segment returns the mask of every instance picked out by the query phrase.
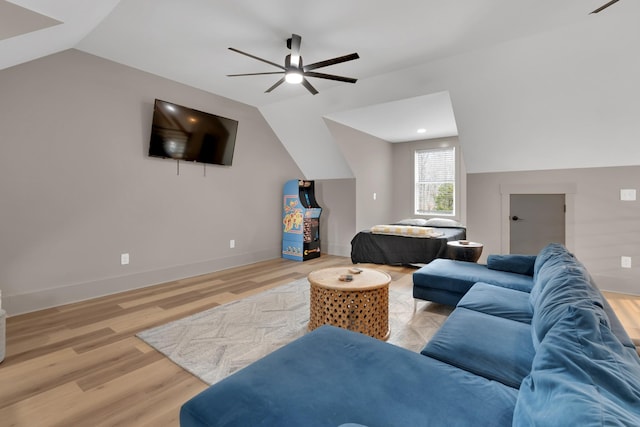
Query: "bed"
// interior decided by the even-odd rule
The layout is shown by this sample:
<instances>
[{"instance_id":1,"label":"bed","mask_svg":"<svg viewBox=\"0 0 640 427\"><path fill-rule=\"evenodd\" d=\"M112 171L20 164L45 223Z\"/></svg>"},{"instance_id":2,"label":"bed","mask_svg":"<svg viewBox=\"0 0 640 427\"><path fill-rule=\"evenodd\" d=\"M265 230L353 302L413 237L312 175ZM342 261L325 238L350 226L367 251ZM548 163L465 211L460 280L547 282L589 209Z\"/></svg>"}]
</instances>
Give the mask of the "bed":
<instances>
[{"instance_id":1,"label":"bed","mask_svg":"<svg viewBox=\"0 0 640 427\"><path fill-rule=\"evenodd\" d=\"M359 232L351 241L351 258L353 263L369 263L394 265L426 264L436 258L442 258L446 256L447 250L447 241L466 239L466 228L458 222L448 219L433 218L428 220L422 219L406 219L390 225L376 226L371 229ZM430 230L422 232L421 228Z\"/></svg>"}]
</instances>

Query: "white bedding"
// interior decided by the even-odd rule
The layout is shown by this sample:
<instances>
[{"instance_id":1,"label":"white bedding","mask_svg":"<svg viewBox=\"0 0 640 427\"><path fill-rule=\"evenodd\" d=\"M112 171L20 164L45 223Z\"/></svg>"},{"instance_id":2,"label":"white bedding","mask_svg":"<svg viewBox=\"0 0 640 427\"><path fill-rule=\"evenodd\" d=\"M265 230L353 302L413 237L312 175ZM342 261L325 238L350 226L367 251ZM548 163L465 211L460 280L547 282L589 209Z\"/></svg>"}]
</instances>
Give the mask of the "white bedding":
<instances>
[{"instance_id":1,"label":"white bedding","mask_svg":"<svg viewBox=\"0 0 640 427\"><path fill-rule=\"evenodd\" d=\"M424 238L431 238L440 237L444 234L431 227L414 226L406 225L378 225L371 227L370 231L375 234L381 234L402 236Z\"/></svg>"}]
</instances>

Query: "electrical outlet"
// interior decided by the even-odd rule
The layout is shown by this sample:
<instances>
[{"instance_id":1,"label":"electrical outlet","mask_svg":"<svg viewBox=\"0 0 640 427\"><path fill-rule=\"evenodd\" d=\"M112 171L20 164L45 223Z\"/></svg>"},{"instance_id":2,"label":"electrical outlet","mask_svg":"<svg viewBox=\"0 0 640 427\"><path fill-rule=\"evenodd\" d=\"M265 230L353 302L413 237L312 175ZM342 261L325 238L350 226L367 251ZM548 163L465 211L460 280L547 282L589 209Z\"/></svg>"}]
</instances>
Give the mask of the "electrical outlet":
<instances>
[{"instance_id":1,"label":"electrical outlet","mask_svg":"<svg viewBox=\"0 0 640 427\"><path fill-rule=\"evenodd\" d=\"M235 240L233 239L229 241L229 246L231 249L235 248Z\"/></svg>"},{"instance_id":2,"label":"electrical outlet","mask_svg":"<svg viewBox=\"0 0 640 427\"><path fill-rule=\"evenodd\" d=\"M121 256L121 265L128 265L130 261L130 258L129 253L122 253Z\"/></svg>"},{"instance_id":3,"label":"electrical outlet","mask_svg":"<svg viewBox=\"0 0 640 427\"><path fill-rule=\"evenodd\" d=\"M631 268L632 266L632 258L627 256L622 256L621 259L621 267L624 268Z\"/></svg>"},{"instance_id":4,"label":"electrical outlet","mask_svg":"<svg viewBox=\"0 0 640 427\"><path fill-rule=\"evenodd\" d=\"M620 192L620 200L625 201L635 201L636 199L636 189L621 189Z\"/></svg>"},{"instance_id":5,"label":"electrical outlet","mask_svg":"<svg viewBox=\"0 0 640 427\"><path fill-rule=\"evenodd\" d=\"M374 192L373 195L373 200L376 200L377 198L377 193Z\"/></svg>"}]
</instances>

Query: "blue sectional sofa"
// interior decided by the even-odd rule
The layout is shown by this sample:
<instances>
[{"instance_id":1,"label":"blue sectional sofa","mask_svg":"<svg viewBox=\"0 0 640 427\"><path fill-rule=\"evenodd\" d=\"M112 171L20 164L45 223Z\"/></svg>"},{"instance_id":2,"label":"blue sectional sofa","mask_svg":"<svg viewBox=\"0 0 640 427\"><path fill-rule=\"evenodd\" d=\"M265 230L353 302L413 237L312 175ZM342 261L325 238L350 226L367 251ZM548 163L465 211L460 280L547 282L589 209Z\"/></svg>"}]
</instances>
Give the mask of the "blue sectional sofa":
<instances>
[{"instance_id":1,"label":"blue sectional sofa","mask_svg":"<svg viewBox=\"0 0 640 427\"><path fill-rule=\"evenodd\" d=\"M533 266L537 257L522 255L505 256L489 255L487 265L440 258L434 260L413 274L413 280L414 284L413 293L414 298L436 302L447 305L455 306L474 284L480 282L492 284L507 288L528 292L533 288Z\"/></svg>"},{"instance_id":2,"label":"blue sectional sofa","mask_svg":"<svg viewBox=\"0 0 640 427\"><path fill-rule=\"evenodd\" d=\"M531 275L503 271L502 279L491 282L472 282L465 292L459 280L476 280L460 262L448 260L449 270L439 265L442 280L457 284L456 293L462 293L455 309L441 328L419 354L349 331L329 326L323 326L217 383L185 403L180 411L181 427L217 426L367 426L371 427L422 426L640 426L640 359L633 344L581 263L560 245L550 245L529 261ZM526 260L506 257L500 260L507 270ZM490 274L494 279L502 274L494 269Z\"/></svg>"}]
</instances>

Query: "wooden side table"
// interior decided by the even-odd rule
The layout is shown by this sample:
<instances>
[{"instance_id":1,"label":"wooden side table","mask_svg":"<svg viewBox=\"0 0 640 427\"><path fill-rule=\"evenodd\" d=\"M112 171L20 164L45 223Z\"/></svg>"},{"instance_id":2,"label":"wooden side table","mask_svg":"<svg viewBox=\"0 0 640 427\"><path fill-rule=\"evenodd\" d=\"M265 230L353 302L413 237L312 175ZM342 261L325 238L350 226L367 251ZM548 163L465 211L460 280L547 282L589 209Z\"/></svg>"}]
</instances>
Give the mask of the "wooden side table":
<instances>
[{"instance_id":1,"label":"wooden side table","mask_svg":"<svg viewBox=\"0 0 640 427\"><path fill-rule=\"evenodd\" d=\"M362 333L383 340L388 339L390 333L389 322L389 285L391 278L388 274L377 270L363 268L361 273L357 274L350 273L347 267L323 269L311 272L308 276L310 284L310 313L309 330L313 330L322 325L328 324ZM340 275L351 274L354 279L349 282L339 280Z\"/></svg>"},{"instance_id":2,"label":"wooden side table","mask_svg":"<svg viewBox=\"0 0 640 427\"><path fill-rule=\"evenodd\" d=\"M471 262L477 262L482 253L483 247L483 243L474 242L463 240L457 241L449 241L447 244L448 257L455 260Z\"/></svg>"}]
</instances>

